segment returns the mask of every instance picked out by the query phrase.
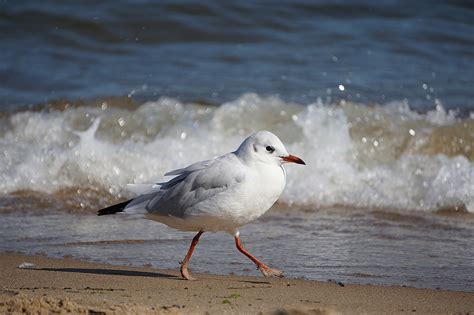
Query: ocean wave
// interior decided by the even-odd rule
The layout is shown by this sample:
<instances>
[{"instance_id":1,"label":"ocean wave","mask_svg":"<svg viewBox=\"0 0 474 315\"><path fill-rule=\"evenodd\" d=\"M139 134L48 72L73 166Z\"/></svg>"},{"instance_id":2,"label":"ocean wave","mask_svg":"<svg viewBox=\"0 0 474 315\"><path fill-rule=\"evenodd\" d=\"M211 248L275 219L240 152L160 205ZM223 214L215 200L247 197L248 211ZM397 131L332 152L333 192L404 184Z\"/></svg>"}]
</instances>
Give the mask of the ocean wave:
<instances>
[{"instance_id":1,"label":"ocean wave","mask_svg":"<svg viewBox=\"0 0 474 315\"><path fill-rule=\"evenodd\" d=\"M183 103L175 99L165 97L138 105L123 100L106 99L89 103L74 104L66 102L60 105L0 115L0 143L3 149L0 155L0 193L11 194L21 191L32 191L50 194L61 192L82 207L96 207L104 204L112 197L116 199L131 196L126 190L126 183L146 183L162 181L166 171L234 150L245 136L256 130L270 130L279 136L287 146L288 151L302 157L307 163L307 167L288 167L288 183L280 201L288 205L309 208L340 206L431 211L450 209L474 211L474 116L460 118L455 111L446 111L440 102L434 110L424 113L413 112L405 101L379 105L370 105L345 102L333 104L320 101L305 105L286 102L277 97L264 97L254 94L245 94L235 100L218 106L196 103ZM98 116L100 120L96 130L91 125Z\"/></svg>"}]
</instances>

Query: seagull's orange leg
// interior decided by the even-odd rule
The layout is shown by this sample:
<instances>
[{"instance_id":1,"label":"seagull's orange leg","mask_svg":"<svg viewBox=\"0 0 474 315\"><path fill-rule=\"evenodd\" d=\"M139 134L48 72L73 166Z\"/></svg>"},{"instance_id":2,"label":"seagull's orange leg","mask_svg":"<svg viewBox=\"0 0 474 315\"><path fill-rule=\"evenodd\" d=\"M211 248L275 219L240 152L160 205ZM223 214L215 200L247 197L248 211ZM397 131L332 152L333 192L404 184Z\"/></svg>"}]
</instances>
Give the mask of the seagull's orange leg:
<instances>
[{"instance_id":1,"label":"seagull's orange leg","mask_svg":"<svg viewBox=\"0 0 474 315\"><path fill-rule=\"evenodd\" d=\"M199 231L195 236L192 241L189 249L183 261L180 263L181 265L180 271L183 278L187 280L198 280L189 274L187 266L190 259L194 250L194 248L198 243L200 237L203 233L203 231Z\"/></svg>"},{"instance_id":2,"label":"seagull's orange leg","mask_svg":"<svg viewBox=\"0 0 474 315\"><path fill-rule=\"evenodd\" d=\"M259 269L265 277L283 277L283 272L279 270L270 268L262 262L248 252L242 245L240 241L239 233L236 233L234 237L236 246L239 251L246 256L253 262L257 265L257 269Z\"/></svg>"}]
</instances>

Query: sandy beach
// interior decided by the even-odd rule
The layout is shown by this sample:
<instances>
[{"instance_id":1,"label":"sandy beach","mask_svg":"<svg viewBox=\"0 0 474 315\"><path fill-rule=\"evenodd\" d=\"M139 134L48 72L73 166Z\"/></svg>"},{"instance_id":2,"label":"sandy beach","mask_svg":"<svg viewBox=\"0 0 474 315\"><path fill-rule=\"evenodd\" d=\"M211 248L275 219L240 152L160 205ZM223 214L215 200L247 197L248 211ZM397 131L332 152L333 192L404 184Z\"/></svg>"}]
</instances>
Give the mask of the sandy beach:
<instances>
[{"instance_id":1,"label":"sandy beach","mask_svg":"<svg viewBox=\"0 0 474 315\"><path fill-rule=\"evenodd\" d=\"M406 313L427 314L447 313L452 314L466 314L474 312L474 293L442 291L401 287L386 287L349 285L294 279L267 279L259 277L221 276L206 274L198 274L199 281L183 281L176 271L154 269L147 267L138 268L77 261L69 258L53 259L40 256L29 256L13 253L2 253L0 257L0 313L25 313L38 314L55 313L114 314L150 313L165 314L354 314ZM35 265L34 269L19 269L19 265L26 262Z\"/></svg>"},{"instance_id":2,"label":"sandy beach","mask_svg":"<svg viewBox=\"0 0 474 315\"><path fill-rule=\"evenodd\" d=\"M0 65L0 314L457 314L474 314L474 1L273 1L100 1L29 1L2 1L0 7L0 31L3 47ZM204 231L188 265L197 282L182 280L179 270L190 256L199 231ZM282 270L285 279L267 279L261 274L279 276Z\"/></svg>"}]
</instances>

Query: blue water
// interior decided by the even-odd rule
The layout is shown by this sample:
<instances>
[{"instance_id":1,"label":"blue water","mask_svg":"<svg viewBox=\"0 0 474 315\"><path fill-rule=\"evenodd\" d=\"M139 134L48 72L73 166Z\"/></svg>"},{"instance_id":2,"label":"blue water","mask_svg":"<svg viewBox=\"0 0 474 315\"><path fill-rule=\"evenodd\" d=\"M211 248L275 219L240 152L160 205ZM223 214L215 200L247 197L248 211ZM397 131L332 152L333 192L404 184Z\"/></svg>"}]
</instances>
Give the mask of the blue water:
<instances>
[{"instance_id":1,"label":"blue water","mask_svg":"<svg viewBox=\"0 0 474 315\"><path fill-rule=\"evenodd\" d=\"M474 7L471 1L283 1L265 2L239 1L139 1L125 0L100 3L93 1L4 1L0 1L0 34L2 38L0 53L0 109L13 109L57 99L77 100L106 96L130 96L139 101L156 99L160 96L219 103L231 100L247 92L255 92L261 95L278 95L285 100L307 103L317 99L348 100L369 104L407 99L413 109L426 110L433 108L435 99L442 101L445 107L468 112L474 108Z\"/></svg>"},{"instance_id":2,"label":"blue water","mask_svg":"<svg viewBox=\"0 0 474 315\"><path fill-rule=\"evenodd\" d=\"M175 231L162 225L118 216L96 217L96 210L126 198L126 183L158 182L167 171L231 151L252 131L266 129L278 134L290 151L307 161L306 168L288 168L288 184L278 207L241 230L246 246L270 265L285 270L287 276L352 283L394 285L473 291L474 171L474 7L473 1L280 1L268 2L232 1L180 1L122 0L103 2L79 0L0 1L0 251L18 251L59 257L68 255L87 260L138 265L151 264L158 268L176 268L194 235ZM232 248L232 239L220 234L205 235L191 264L196 272L258 274L252 265ZM96 133L90 126L96 117L101 119ZM50 103L55 106L29 106Z\"/></svg>"}]
</instances>

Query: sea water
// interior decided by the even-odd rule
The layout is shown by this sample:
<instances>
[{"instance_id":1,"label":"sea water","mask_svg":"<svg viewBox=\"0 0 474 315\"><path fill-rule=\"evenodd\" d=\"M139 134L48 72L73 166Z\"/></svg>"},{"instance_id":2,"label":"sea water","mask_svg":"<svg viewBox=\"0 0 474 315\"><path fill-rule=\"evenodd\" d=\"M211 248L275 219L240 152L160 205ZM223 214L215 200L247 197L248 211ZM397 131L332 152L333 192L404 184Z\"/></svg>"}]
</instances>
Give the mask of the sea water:
<instances>
[{"instance_id":1,"label":"sea water","mask_svg":"<svg viewBox=\"0 0 474 315\"><path fill-rule=\"evenodd\" d=\"M395 2L311 2L297 1L270 4L205 2L157 3L150 1L91 4L81 0L68 5L60 1L26 1L19 3L5 1L0 4L0 31L3 37L0 66L0 250L61 256L68 255L87 260L134 265L150 264L158 268L176 268L186 251L193 234L178 232L157 223L120 216L95 217L95 210L132 196L125 184L162 182L167 171L231 151L252 131L266 129L278 135L291 153L302 157L308 165L287 165L287 186L277 205L260 219L242 229L242 240L249 250L271 266L285 271L286 276L356 283L411 286L473 291L474 258L474 114L473 11L469 3L415 3L408 5ZM195 272L258 274L253 265L233 248L233 238L216 234L204 235L190 264Z\"/></svg>"}]
</instances>

